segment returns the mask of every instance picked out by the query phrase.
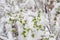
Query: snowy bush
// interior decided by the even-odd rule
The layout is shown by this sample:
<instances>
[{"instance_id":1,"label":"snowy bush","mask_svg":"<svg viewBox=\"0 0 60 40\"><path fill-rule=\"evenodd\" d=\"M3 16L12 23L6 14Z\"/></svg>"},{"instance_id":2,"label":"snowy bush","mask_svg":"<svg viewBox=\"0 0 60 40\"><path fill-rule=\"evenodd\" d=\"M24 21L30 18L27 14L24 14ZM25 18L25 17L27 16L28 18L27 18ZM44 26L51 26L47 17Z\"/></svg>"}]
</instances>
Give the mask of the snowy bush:
<instances>
[{"instance_id":1,"label":"snowy bush","mask_svg":"<svg viewBox=\"0 0 60 40\"><path fill-rule=\"evenodd\" d=\"M59 35L60 31L59 32L60 26L59 28L60 24L59 17L60 13L59 15L60 11L60 3L55 3L57 4L53 6L55 7L50 11L48 7L46 5L48 5L48 1L46 0L47 1L43 0L45 1L41 0L0 0L0 40L59 40L60 34ZM45 10L45 6L48 8L46 9ZM44 11L46 10L47 12Z\"/></svg>"}]
</instances>

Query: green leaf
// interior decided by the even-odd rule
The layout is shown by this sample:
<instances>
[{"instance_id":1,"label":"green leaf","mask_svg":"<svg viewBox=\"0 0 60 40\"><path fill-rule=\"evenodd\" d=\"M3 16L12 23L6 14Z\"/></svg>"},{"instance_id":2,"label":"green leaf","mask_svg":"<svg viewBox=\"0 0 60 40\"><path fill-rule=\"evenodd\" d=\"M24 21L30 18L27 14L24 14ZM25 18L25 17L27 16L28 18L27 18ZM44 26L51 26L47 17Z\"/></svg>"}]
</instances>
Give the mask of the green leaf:
<instances>
[{"instance_id":1,"label":"green leaf","mask_svg":"<svg viewBox=\"0 0 60 40\"><path fill-rule=\"evenodd\" d=\"M28 31L29 33L30 29L31 28L23 28L24 31Z\"/></svg>"},{"instance_id":2,"label":"green leaf","mask_svg":"<svg viewBox=\"0 0 60 40\"><path fill-rule=\"evenodd\" d=\"M14 19L13 18L12 23L16 23L17 21L18 20Z\"/></svg>"},{"instance_id":3,"label":"green leaf","mask_svg":"<svg viewBox=\"0 0 60 40\"><path fill-rule=\"evenodd\" d=\"M40 11L38 11L38 13L37 17L40 17Z\"/></svg>"},{"instance_id":4,"label":"green leaf","mask_svg":"<svg viewBox=\"0 0 60 40\"><path fill-rule=\"evenodd\" d=\"M30 35L34 38L34 34Z\"/></svg>"},{"instance_id":5,"label":"green leaf","mask_svg":"<svg viewBox=\"0 0 60 40\"><path fill-rule=\"evenodd\" d=\"M8 15L12 17L11 13L8 13Z\"/></svg>"},{"instance_id":6,"label":"green leaf","mask_svg":"<svg viewBox=\"0 0 60 40\"><path fill-rule=\"evenodd\" d=\"M24 27L25 25L27 21L28 20L24 20L22 23Z\"/></svg>"},{"instance_id":7,"label":"green leaf","mask_svg":"<svg viewBox=\"0 0 60 40\"><path fill-rule=\"evenodd\" d=\"M26 36L26 31L23 31L22 34L25 38Z\"/></svg>"},{"instance_id":8,"label":"green leaf","mask_svg":"<svg viewBox=\"0 0 60 40\"><path fill-rule=\"evenodd\" d=\"M15 30L16 29L12 28L12 32L15 32Z\"/></svg>"},{"instance_id":9,"label":"green leaf","mask_svg":"<svg viewBox=\"0 0 60 40\"><path fill-rule=\"evenodd\" d=\"M39 25L39 28L42 28L42 25Z\"/></svg>"},{"instance_id":10,"label":"green leaf","mask_svg":"<svg viewBox=\"0 0 60 40\"><path fill-rule=\"evenodd\" d=\"M39 30L38 28L37 31Z\"/></svg>"},{"instance_id":11,"label":"green leaf","mask_svg":"<svg viewBox=\"0 0 60 40\"><path fill-rule=\"evenodd\" d=\"M14 19L14 22L17 22L17 19Z\"/></svg>"},{"instance_id":12,"label":"green leaf","mask_svg":"<svg viewBox=\"0 0 60 40\"><path fill-rule=\"evenodd\" d=\"M25 23L23 23L23 26L25 26Z\"/></svg>"},{"instance_id":13,"label":"green leaf","mask_svg":"<svg viewBox=\"0 0 60 40\"><path fill-rule=\"evenodd\" d=\"M40 17L38 17L36 18L40 21L41 20Z\"/></svg>"},{"instance_id":14,"label":"green leaf","mask_svg":"<svg viewBox=\"0 0 60 40\"><path fill-rule=\"evenodd\" d=\"M49 38L44 38L44 40L49 40Z\"/></svg>"},{"instance_id":15,"label":"green leaf","mask_svg":"<svg viewBox=\"0 0 60 40\"><path fill-rule=\"evenodd\" d=\"M27 21L28 20L24 20L25 24Z\"/></svg>"},{"instance_id":16,"label":"green leaf","mask_svg":"<svg viewBox=\"0 0 60 40\"><path fill-rule=\"evenodd\" d=\"M20 23L22 23L22 20L20 20Z\"/></svg>"},{"instance_id":17,"label":"green leaf","mask_svg":"<svg viewBox=\"0 0 60 40\"><path fill-rule=\"evenodd\" d=\"M25 34L27 32L25 31L24 30L22 34Z\"/></svg>"},{"instance_id":18,"label":"green leaf","mask_svg":"<svg viewBox=\"0 0 60 40\"><path fill-rule=\"evenodd\" d=\"M40 11L39 9L38 13L42 12Z\"/></svg>"},{"instance_id":19,"label":"green leaf","mask_svg":"<svg viewBox=\"0 0 60 40\"><path fill-rule=\"evenodd\" d=\"M22 28L25 30L27 30L27 28Z\"/></svg>"},{"instance_id":20,"label":"green leaf","mask_svg":"<svg viewBox=\"0 0 60 40\"><path fill-rule=\"evenodd\" d=\"M26 37L26 35L23 36Z\"/></svg>"},{"instance_id":21,"label":"green leaf","mask_svg":"<svg viewBox=\"0 0 60 40\"><path fill-rule=\"evenodd\" d=\"M40 14L38 14L38 17L40 17Z\"/></svg>"},{"instance_id":22,"label":"green leaf","mask_svg":"<svg viewBox=\"0 0 60 40\"><path fill-rule=\"evenodd\" d=\"M23 30L22 35L25 35L26 33L26 31L24 31Z\"/></svg>"},{"instance_id":23,"label":"green leaf","mask_svg":"<svg viewBox=\"0 0 60 40\"><path fill-rule=\"evenodd\" d=\"M34 22L34 25L37 25L37 22Z\"/></svg>"},{"instance_id":24,"label":"green leaf","mask_svg":"<svg viewBox=\"0 0 60 40\"><path fill-rule=\"evenodd\" d=\"M39 12L37 17L41 18L40 17L40 14Z\"/></svg>"},{"instance_id":25,"label":"green leaf","mask_svg":"<svg viewBox=\"0 0 60 40\"><path fill-rule=\"evenodd\" d=\"M12 18L9 18L9 21L13 21Z\"/></svg>"},{"instance_id":26,"label":"green leaf","mask_svg":"<svg viewBox=\"0 0 60 40\"><path fill-rule=\"evenodd\" d=\"M36 17L34 17L32 21L36 21Z\"/></svg>"},{"instance_id":27,"label":"green leaf","mask_svg":"<svg viewBox=\"0 0 60 40\"><path fill-rule=\"evenodd\" d=\"M22 8L21 10L20 8L20 12L23 12Z\"/></svg>"},{"instance_id":28,"label":"green leaf","mask_svg":"<svg viewBox=\"0 0 60 40\"><path fill-rule=\"evenodd\" d=\"M28 28L27 30L29 33L30 29L30 28Z\"/></svg>"},{"instance_id":29,"label":"green leaf","mask_svg":"<svg viewBox=\"0 0 60 40\"><path fill-rule=\"evenodd\" d=\"M53 38L55 37L53 36L49 36Z\"/></svg>"},{"instance_id":30,"label":"green leaf","mask_svg":"<svg viewBox=\"0 0 60 40\"><path fill-rule=\"evenodd\" d=\"M55 22L57 19L55 16L54 18Z\"/></svg>"},{"instance_id":31,"label":"green leaf","mask_svg":"<svg viewBox=\"0 0 60 40\"><path fill-rule=\"evenodd\" d=\"M20 14L19 17L20 18L22 18Z\"/></svg>"}]
</instances>

